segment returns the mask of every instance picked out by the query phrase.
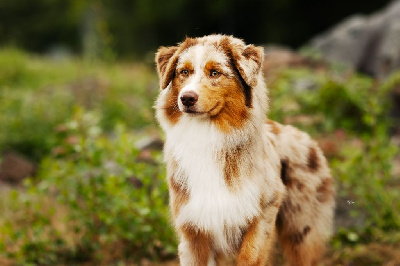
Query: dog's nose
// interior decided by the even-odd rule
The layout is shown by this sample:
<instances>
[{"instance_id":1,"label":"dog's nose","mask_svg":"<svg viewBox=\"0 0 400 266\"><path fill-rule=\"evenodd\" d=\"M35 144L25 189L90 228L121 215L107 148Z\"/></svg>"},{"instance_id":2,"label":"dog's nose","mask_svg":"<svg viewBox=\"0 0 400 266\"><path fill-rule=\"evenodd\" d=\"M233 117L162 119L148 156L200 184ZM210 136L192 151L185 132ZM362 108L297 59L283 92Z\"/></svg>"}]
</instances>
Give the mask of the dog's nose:
<instances>
[{"instance_id":1,"label":"dog's nose","mask_svg":"<svg viewBox=\"0 0 400 266\"><path fill-rule=\"evenodd\" d=\"M181 97L180 97L182 104L188 107L190 107L194 105L197 101L198 100L198 96L195 92L191 91L189 91L184 93L183 93Z\"/></svg>"}]
</instances>

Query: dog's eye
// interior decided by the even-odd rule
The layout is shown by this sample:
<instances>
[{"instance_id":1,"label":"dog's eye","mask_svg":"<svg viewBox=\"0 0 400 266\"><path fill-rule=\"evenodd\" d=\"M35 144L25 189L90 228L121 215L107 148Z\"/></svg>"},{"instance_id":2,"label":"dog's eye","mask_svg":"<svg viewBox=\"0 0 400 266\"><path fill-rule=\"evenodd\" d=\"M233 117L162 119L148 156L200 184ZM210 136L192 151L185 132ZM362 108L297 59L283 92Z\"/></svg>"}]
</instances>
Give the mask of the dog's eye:
<instances>
[{"instance_id":1,"label":"dog's eye","mask_svg":"<svg viewBox=\"0 0 400 266\"><path fill-rule=\"evenodd\" d=\"M210 77L216 78L217 77L221 74L221 73L216 70L211 70L210 73Z\"/></svg>"},{"instance_id":2,"label":"dog's eye","mask_svg":"<svg viewBox=\"0 0 400 266\"><path fill-rule=\"evenodd\" d=\"M189 75L189 71L186 69L184 69L180 71L180 74L184 76L188 76Z\"/></svg>"}]
</instances>

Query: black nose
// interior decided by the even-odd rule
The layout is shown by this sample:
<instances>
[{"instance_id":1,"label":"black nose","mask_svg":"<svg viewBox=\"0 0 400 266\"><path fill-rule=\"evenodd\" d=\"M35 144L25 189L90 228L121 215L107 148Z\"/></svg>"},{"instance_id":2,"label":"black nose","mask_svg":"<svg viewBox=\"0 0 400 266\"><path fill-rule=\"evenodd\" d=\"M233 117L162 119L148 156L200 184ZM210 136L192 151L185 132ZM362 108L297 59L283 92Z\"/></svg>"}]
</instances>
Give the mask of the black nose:
<instances>
[{"instance_id":1,"label":"black nose","mask_svg":"<svg viewBox=\"0 0 400 266\"><path fill-rule=\"evenodd\" d=\"M197 101L198 100L198 96L195 92L191 91L189 91L184 93L183 93L181 97L180 97L182 104L188 107L190 107L194 105Z\"/></svg>"}]
</instances>

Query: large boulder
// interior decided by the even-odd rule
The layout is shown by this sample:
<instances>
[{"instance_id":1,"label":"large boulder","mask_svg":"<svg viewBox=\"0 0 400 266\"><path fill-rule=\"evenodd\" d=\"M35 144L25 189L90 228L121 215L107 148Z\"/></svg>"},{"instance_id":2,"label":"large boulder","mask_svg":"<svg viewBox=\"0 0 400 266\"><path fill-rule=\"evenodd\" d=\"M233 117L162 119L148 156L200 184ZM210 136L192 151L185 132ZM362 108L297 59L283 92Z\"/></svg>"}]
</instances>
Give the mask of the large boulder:
<instances>
[{"instance_id":1,"label":"large boulder","mask_svg":"<svg viewBox=\"0 0 400 266\"><path fill-rule=\"evenodd\" d=\"M342 63L357 70L379 78L385 77L397 69L400 69L400 0L396 0L382 10L369 16L355 15L346 19L338 25L323 34L312 39L310 43L310 47L321 53L324 58L329 61Z\"/></svg>"}]
</instances>

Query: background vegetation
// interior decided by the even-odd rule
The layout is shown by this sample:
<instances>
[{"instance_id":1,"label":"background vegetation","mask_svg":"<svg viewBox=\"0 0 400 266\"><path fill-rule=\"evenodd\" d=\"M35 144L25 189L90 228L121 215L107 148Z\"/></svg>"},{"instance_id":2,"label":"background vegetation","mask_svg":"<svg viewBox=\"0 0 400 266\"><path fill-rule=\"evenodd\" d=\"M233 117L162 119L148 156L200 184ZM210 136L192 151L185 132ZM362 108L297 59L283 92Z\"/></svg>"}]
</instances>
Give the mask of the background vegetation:
<instances>
[{"instance_id":1,"label":"background vegetation","mask_svg":"<svg viewBox=\"0 0 400 266\"><path fill-rule=\"evenodd\" d=\"M252 43L281 43L295 47L304 43L314 34L326 29L342 17L357 12L370 12L385 5L386 1L346 2L346 9L341 2L329 1L322 6L317 0L255 1L185 1L177 0L161 3L154 1L66 1L58 0L22 1L1 0L0 8L0 173L8 155L13 154L32 163L36 171L21 183L6 183L0 180L0 265L121 265L176 262L176 240L169 222L168 197L161 151L163 136L154 119L153 103L158 92L158 83L152 58L156 47L180 42L185 35L196 36L217 32L233 34ZM285 124L292 124L310 133L319 143L329 160L338 194L335 232L325 259L325 265L396 265L400 263L400 149L399 122L393 115L393 95L400 90L400 71L383 80L377 80L335 65L327 65L313 55L308 59L310 63L266 72L271 101L269 117Z\"/></svg>"},{"instance_id":2,"label":"background vegetation","mask_svg":"<svg viewBox=\"0 0 400 266\"><path fill-rule=\"evenodd\" d=\"M0 254L4 261L22 264L92 263L143 262L144 257L154 262L174 258L177 243L168 221L167 192L160 150L142 144L149 139L160 139L160 134L153 117L152 103L158 91L154 68L143 64L99 63L93 64L77 59L61 61L35 56L13 49L1 49L0 54L0 125L0 150L17 152L35 161L38 167L35 175L25 180L22 186L2 188L0 196ZM327 258L328 264L349 263L375 265L398 260L400 217L400 205L399 196L400 176L392 171L393 162L399 155L399 150L388 132L393 126L389 115L390 103L389 92L400 85L400 73L395 74L385 81L377 82L368 77L332 68L321 70L302 67L283 70L269 80L272 103L270 117L284 123L291 123L309 132L316 138L329 157L338 192L339 220L334 238Z\"/></svg>"}]
</instances>

